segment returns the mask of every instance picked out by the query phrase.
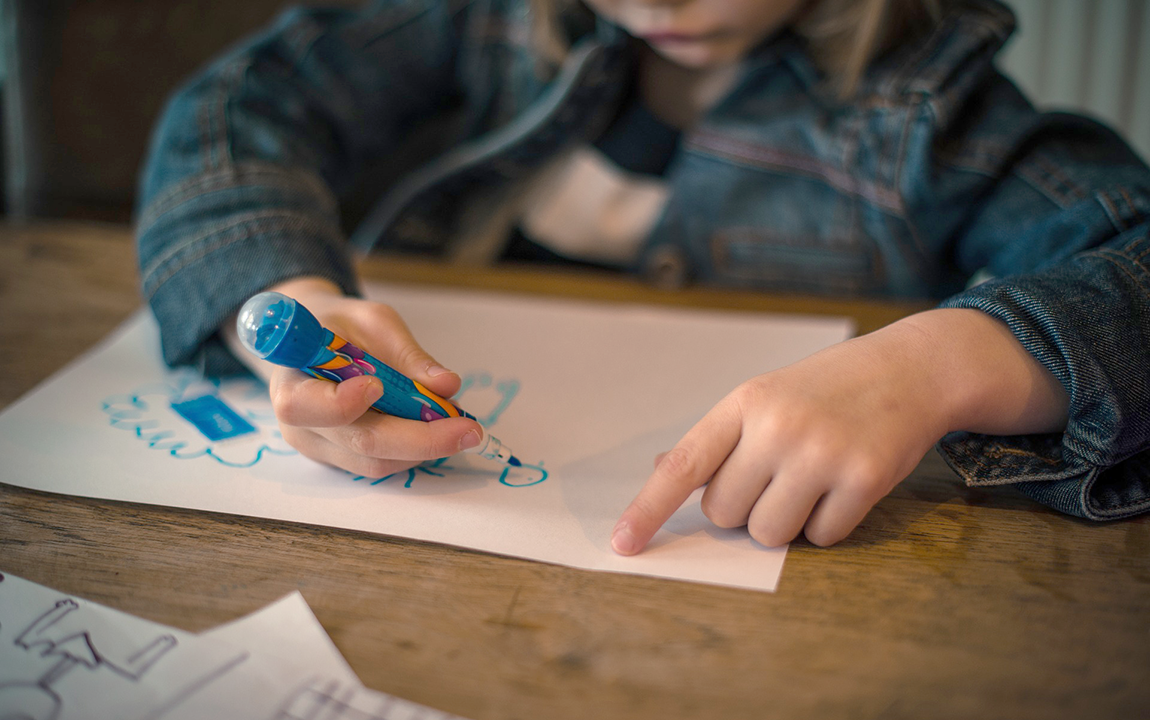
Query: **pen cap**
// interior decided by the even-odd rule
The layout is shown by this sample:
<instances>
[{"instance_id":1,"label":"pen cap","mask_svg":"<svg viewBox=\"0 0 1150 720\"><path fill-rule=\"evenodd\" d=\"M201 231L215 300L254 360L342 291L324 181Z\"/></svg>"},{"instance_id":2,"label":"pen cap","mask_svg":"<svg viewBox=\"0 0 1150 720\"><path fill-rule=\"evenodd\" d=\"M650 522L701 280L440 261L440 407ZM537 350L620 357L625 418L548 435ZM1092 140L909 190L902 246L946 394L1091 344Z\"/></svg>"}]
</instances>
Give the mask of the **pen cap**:
<instances>
[{"instance_id":1,"label":"pen cap","mask_svg":"<svg viewBox=\"0 0 1150 720\"><path fill-rule=\"evenodd\" d=\"M237 318L237 329L239 337L244 346L256 356L276 364L294 368L306 368L324 345L325 331L314 316L294 299L275 292L264 292L254 296L243 305Z\"/></svg>"}]
</instances>

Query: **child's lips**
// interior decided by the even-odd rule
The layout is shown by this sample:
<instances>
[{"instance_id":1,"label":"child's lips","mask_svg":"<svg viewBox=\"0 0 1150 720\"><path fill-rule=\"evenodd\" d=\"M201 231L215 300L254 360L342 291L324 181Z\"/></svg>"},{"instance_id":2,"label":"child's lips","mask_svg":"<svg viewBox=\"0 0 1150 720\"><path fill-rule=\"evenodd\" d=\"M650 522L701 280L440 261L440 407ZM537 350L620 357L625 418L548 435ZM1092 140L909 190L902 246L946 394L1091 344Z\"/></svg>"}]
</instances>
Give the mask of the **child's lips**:
<instances>
[{"instance_id":1,"label":"child's lips","mask_svg":"<svg viewBox=\"0 0 1150 720\"><path fill-rule=\"evenodd\" d=\"M664 33L650 33L640 36L646 41L650 43L666 44L698 42L706 37L705 35L666 32Z\"/></svg>"}]
</instances>

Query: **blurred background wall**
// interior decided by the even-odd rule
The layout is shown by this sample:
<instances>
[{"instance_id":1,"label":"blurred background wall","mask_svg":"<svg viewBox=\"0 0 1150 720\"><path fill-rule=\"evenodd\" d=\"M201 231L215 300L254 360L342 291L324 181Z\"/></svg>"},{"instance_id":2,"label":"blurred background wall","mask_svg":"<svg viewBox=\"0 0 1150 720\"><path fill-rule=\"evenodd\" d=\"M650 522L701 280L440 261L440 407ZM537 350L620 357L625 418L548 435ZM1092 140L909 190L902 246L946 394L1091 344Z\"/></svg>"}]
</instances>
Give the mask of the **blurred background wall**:
<instances>
[{"instance_id":1,"label":"blurred background wall","mask_svg":"<svg viewBox=\"0 0 1150 720\"><path fill-rule=\"evenodd\" d=\"M210 57L267 22L289 3L284 0L0 0L0 120L3 126L3 195L9 218L45 216L129 221L139 165L153 124L168 93ZM1150 0L1009 0L1019 14L1020 28L1003 58L1003 66L1041 107L1080 109L1119 127L1145 158L1150 156ZM361 0L306 0L312 5L357 5Z\"/></svg>"},{"instance_id":2,"label":"blurred background wall","mask_svg":"<svg viewBox=\"0 0 1150 720\"><path fill-rule=\"evenodd\" d=\"M1017 16L1019 28L1000 58L1002 69L1017 82L1033 101L1045 108L1078 110L1102 120L1121 131L1146 160L1150 160L1150 0L1006 0Z\"/></svg>"},{"instance_id":3,"label":"blurred background wall","mask_svg":"<svg viewBox=\"0 0 1150 720\"><path fill-rule=\"evenodd\" d=\"M291 3L281 0L0 0L3 49L2 111L5 214L11 216L77 217L117 221L129 220L138 171L152 127L169 93L195 70L238 39L266 24ZM309 0L310 5L359 5L361 0Z\"/></svg>"}]
</instances>

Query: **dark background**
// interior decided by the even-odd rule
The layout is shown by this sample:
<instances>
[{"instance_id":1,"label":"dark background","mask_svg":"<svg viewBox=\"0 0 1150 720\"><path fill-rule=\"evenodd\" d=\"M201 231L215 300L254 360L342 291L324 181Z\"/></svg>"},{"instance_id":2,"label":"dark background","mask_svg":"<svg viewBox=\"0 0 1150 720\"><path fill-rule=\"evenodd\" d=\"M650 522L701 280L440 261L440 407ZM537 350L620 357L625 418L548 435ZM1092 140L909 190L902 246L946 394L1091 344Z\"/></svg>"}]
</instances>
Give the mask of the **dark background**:
<instances>
[{"instance_id":1,"label":"dark background","mask_svg":"<svg viewBox=\"0 0 1150 720\"><path fill-rule=\"evenodd\" d=\"M136 181L150 133L167 97L180 83L219 52L264 25L293 3L286 0L0 0L3 59L2 95L4 211L8 218L61 217L123 222L130 220ZM363 0L307 0L307 5L360 5Z\"/></svg>"}]
</instances>

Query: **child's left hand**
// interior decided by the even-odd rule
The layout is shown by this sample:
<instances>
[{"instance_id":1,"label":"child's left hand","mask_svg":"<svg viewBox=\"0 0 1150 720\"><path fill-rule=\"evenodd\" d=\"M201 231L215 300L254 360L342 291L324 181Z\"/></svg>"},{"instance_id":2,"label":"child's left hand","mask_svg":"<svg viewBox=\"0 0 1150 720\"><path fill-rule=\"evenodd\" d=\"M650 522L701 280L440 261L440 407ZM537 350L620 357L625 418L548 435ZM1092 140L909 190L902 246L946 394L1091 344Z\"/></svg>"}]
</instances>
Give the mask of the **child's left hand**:
<instances>
[{"instance_id":1,"label":"child's left hand","mask_svg":"<svg viewBox=\"0 0 1150 720\"><path fill-rule=\"evenodd\" d=\"M802 532L815 545L830 545L848 536L875 503L906 478L929 449L948 431L959 429L1000 434L1053 431L1066 426L1066 393L1049 372L1030 356L999 321L972 310L937 310L917 315L876 332L836 345L794 364L744 382L710 411L675 447L657 460L656 470L622 516L613 533L613 548L623 555L638 553L695 489L708 484L702 499L702 511L719 527L747 526L752 537L766 546L783 545Z\"/></svg>"}]
</instances>

